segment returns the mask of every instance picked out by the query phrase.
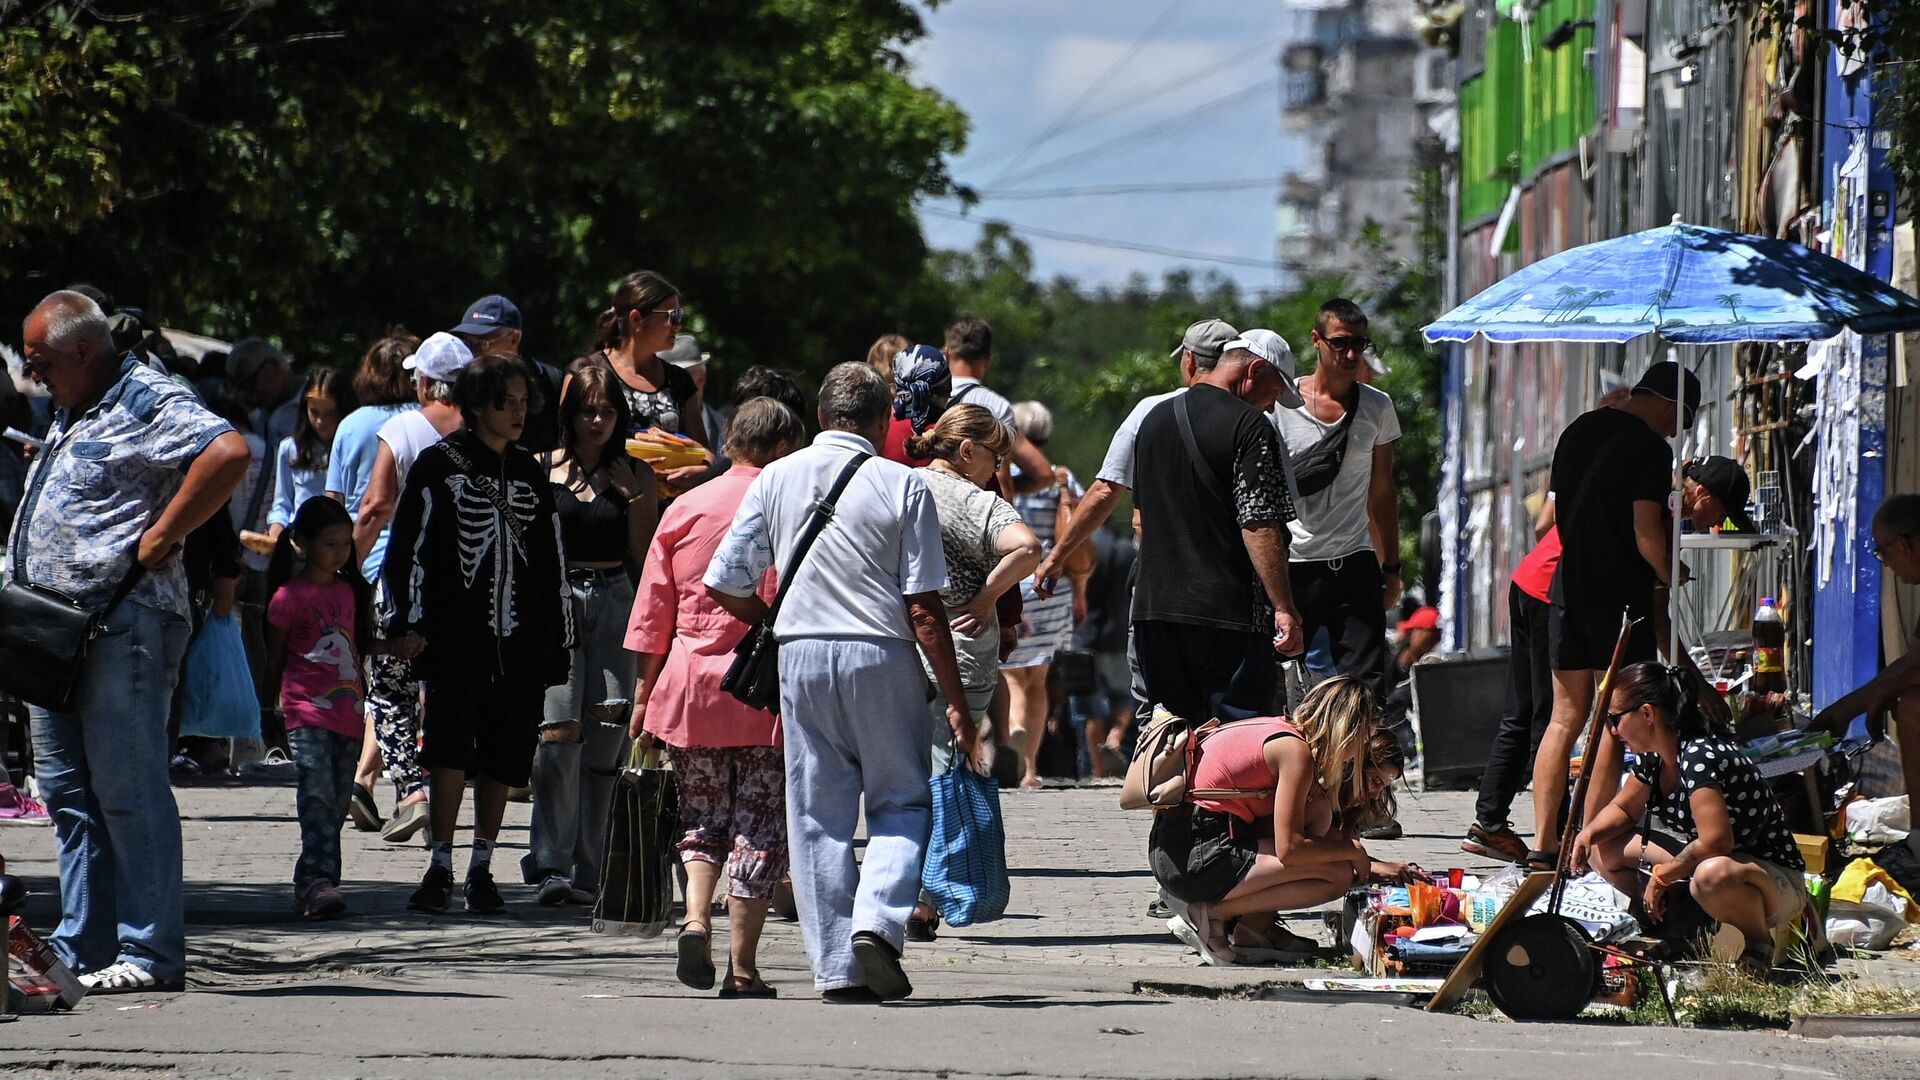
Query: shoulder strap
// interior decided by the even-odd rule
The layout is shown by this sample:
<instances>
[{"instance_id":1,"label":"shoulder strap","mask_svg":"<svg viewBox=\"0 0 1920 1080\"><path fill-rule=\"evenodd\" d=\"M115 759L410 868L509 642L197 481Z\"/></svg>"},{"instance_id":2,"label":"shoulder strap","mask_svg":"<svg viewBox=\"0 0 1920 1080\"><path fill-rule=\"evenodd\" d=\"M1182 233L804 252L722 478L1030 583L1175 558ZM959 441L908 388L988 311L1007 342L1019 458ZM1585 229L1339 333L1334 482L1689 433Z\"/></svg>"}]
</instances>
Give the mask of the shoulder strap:
<instances>
[{"instance_id":1,"label":"shoulder strap","mask_svg":"<svg viewBox=\"0 0 1920 1080\"><path fill-rule=\"evenodd\" d=\"M818 536L834 515L837 503L854 476L873 455L858 452L843 467L829 491L813 508L798 540L789 566L781 575L776 595L766 617L769 623L777 614L797 573Z\"/></svg>"},{"instance_id":2,"label":"shoulder strap","mask_svg":"<svg viewBox=\"0 0 1920 1080\"><path fill-rule=\"evenodd\" d=\"M105 606L97 617L103 622L123 602L146 573L146 567L139 562L136 554L128 571Z\"/></svg>"},{"instance_id":3,"label":"shoulder strap","mask_svg":"<svg viewBox=\"0 0 1920 1080\"><path fill-rule=\"evenodd\" d=\"M949 402L949 407L960 404L963 398L983 384L977 382L973 382L964 385L950 395Z\"/></svg>"},{"instance_id":4,"label":"shoulder strap","mask_svg":"<svg viewBox=\"0 0 1920 1080\"><path fill-rule=\"evenodd\" d=\"M1214 497L1229 508L1234 505L1231 498L1200 452L1192 427L1188 409L1188 396L1183 393L1175 400L1175 411L1182 439L1203 487Z\"/></svg>"}]
</instances>

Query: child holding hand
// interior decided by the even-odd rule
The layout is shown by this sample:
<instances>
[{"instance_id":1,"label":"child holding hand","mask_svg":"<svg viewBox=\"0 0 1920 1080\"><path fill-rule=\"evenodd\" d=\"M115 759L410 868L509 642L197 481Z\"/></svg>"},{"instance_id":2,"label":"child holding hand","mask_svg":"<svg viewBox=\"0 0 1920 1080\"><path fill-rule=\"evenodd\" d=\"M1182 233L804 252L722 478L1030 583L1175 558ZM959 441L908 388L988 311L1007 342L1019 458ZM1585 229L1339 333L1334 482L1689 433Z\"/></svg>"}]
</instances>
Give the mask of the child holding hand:
<instances>
[{"instance_id":1,"label":"child holding hand","mask_svg":"<svg viewBox=\"0 0 1920 1080\"><path fill-rule=\"evenodd\" d=\"M276 710L283 714L297 770L297 810L303 845L294 873L296 911L307 919L330 918L346 912L346 903L338 888L341 868L340 834L350 801L364 727L362 661L365 655L386 650L373 636L372 590L359 568L353 545L353 519L341 503L320 495L304 501L278 539L267 573L268 596L266 647L270 684L280 687Z\"/></svg>"}]
</instances>

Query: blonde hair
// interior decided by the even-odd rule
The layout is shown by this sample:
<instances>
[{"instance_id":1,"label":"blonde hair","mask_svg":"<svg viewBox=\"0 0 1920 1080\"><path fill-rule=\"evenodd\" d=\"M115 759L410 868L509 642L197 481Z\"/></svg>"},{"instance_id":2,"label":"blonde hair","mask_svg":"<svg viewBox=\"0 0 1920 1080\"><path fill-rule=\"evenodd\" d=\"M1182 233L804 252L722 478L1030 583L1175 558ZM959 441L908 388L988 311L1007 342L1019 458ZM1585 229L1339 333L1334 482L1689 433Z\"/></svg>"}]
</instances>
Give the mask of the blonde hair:
<instances>
[{"instance_id":1,"label":"blonde hair","mask_svg":"<svg viewBox=\"0 0 1920 1080\"><path fill-rule=\"evenodd\" d=\"M890 333L880 337L871 345L866 358L866 363L890 383L893 381L893 359L901 351L909 347L911 343L905 336L897 333Z\"/></svg>"},{"instance_id":2,"label":"blonde hair","mask_svg":"<svg viewBox=\"0 0 1920 1080\"><path fill-rule=\"evenodd\" d=\"M1312 753L1317 778L1344 819L1363 811L1367 803L1365 773L1370 760L1369 747L1377 726L1378 708L1370 690L1361 682L1349 676L1334 676L1308 692L1292 719L1305 738Z\"/></svg>"},{"instance_id":3,"label":"blonde hair","mask_svg":"<svg viewBox=\"0 0 1920 1080\"><path fill-rule=\"evenodd\" d=\"M970 440L992 454L1004 457L1012 451L1012 440L1004 425L983 407L972 405L960 405L948 409L931 428L908 439L907 452L915 458L936 459L951 461L958 453L963 441Z\"/></svg>"}]
</instances>

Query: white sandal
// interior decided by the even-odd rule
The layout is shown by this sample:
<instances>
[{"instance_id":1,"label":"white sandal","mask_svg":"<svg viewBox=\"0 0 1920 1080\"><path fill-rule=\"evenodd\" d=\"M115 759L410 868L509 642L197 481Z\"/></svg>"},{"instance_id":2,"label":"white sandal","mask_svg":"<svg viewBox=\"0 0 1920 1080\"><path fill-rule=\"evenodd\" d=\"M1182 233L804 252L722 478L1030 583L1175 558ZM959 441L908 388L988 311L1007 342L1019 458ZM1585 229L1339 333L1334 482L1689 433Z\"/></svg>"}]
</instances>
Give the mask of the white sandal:
<instances>
[{"instance_id":1,"label":"white sandal","mask_svg":"<svg viewBox=\"0 0 1920 1080\"><path fill-rule=\"evenodd\" d=\"M129 961L120 961L101 969L81 976L79 980L90 994L135 993L179 989L178 984L166 984L144 967Z\"/></svg>"}]
</instances>

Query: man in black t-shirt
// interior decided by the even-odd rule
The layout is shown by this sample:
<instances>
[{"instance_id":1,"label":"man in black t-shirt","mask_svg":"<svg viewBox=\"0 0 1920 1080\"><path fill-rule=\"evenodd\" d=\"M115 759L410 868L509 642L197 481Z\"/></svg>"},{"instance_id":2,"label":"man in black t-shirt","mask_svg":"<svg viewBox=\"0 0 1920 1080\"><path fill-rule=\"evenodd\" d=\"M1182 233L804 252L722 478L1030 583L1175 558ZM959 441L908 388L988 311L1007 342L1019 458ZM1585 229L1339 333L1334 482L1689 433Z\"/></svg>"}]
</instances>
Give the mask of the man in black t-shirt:
<instances>
[{"instance_id":1,"label":"man in black t-shirt","mask_svg":"<svg viewBox=\"0 0 1920 1080\"><path fill-rule=\"evenodd\" d=\"M1148 700L1196 722L1213 716L1216 695L1229 707L1265 714L1271 710L1276 672L1275 650L1290 655L1301 649L1300 617L1292 600L1287 570L1287 524L1295 514L1284 479L1276 431L1264 414L1235 395L1259 357L1238 348L1210 361L1195 359L1203 374L1189 391L1157 405L1142 422L1136 444L1135 499L1142 515L1138 581L1131 608L1136 649Z\"/></svg>"},{"instance_id":2,"label":"man in black t-shirt","mask_svg":"<svg viewBox=\"0 0 1920 1080\"><path fill-rule=\"evenodd\" d=\"M1560 434L1550 476L1563 552L1552 582L1548 629L1554 700L1552 718L1536 753L1533 781L1536 826L1532 861L1558 850L1558 814L1565 792L1571 750L1587 718L1597 683L1611 661L1624 607L1638 621L1631 632L1622 665L1656 659L1655 606L1665 609L1670 568L1669 531L1663 516L1673 481L1673 457L1668 441L1678 420L1690 427L1700 403L1700 381L1673 361L1652 364L1624 401L1580 415ZM1610 801L1618 780L1621 754L1616 741L1605 737L1586 763L1595 778L1589 793L1588 818Z\"/></svg>"}]
</instances>

